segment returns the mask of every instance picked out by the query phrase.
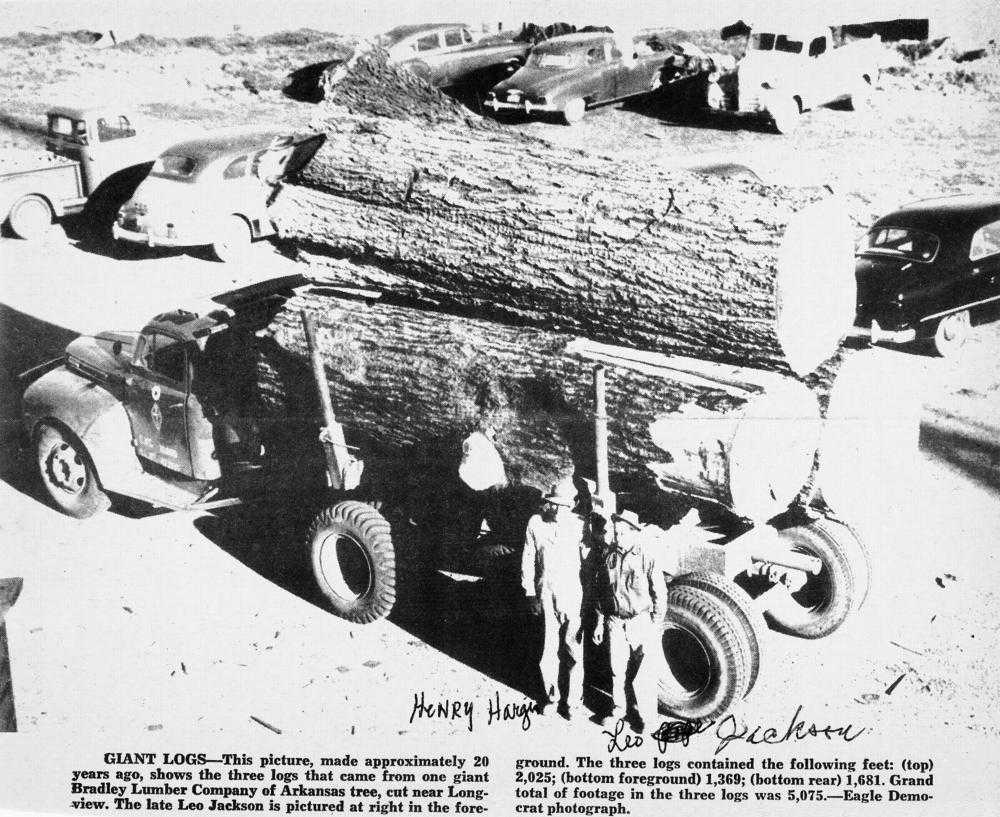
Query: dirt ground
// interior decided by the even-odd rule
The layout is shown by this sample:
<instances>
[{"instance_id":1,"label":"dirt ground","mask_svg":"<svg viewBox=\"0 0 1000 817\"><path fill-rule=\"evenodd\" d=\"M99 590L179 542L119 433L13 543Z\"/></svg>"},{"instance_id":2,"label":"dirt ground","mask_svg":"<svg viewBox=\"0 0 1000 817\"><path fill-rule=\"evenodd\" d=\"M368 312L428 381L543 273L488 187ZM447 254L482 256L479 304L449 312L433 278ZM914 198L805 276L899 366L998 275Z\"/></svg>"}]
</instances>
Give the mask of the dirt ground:
<instances>
[{"instance_id":1,"label":"dirt ground","mask_svg":"<svg viewBox=\"0 0 1000 817\"><path fill-rule=\"evenodd\" d=\"M133 329L155 312L186 299L289 268L267 245L257 247L253 272L236 272L205 260L176 254L115 261L55 232L40 248L6 237L0 240L0 391L2 454L0 576L24 575L26 588L7 624L20 729L34 735L108 743L168 739L179 745L209 738L236 743L271 736L261 720L290 736L333 744L361 730L412 742L466 734L464 721L408 721L415 691L442 698L522 702L535 691L531 652L538 642L528 620L510 612L517 592L507 585L435 574L404 598L389 621L368 627L348 626L320 609L281 520L255 509L214 519L126 510L80 524L45 505L28 463L17 456L17 373L57 354L75 334L103 329ZM1000 734L995 646L1000 627L999 568L995 545L1000 535L1000 329L1000 322L980 329L956 362L899 350L877 350L899 378L920 380L924 405L920 453L852 520L871 548L875 578L869 602L847 626L827 639L811 642L774 635L767 640L761 679L736 714L752 723L781 721L801 701L816 721L864 724L870 729L866 751L877 753L918 735L929 745L951 745L980 775L992 761L974 752ZM765 180L831 186L850 195L859 224L912 197L1000 190L1000 58L992 56L957 70L955 65L904 68L883 77L871 111L821 110L807 114L800 130L786 138L731 119L682 114L650 102L596 110L574 128L538 121L504 125L583 151L728 174L746 166ZM0 47L0 148L37 147L44 108L52 102L117 97L131 101L149 118L199 127L242 121L309 121L316 108L281 94L279 78L295 68L275 44L232 51L168 41L100 51L76 40L19 42ZM569 732L578 745L599 752L604 742L596 725L544 715L532 724L534 748L558 745ZM339 40L319 34L300 56L308 63ZM599 708L606 695L594 687L590 702Z\"/></svg>"}]
</instances>

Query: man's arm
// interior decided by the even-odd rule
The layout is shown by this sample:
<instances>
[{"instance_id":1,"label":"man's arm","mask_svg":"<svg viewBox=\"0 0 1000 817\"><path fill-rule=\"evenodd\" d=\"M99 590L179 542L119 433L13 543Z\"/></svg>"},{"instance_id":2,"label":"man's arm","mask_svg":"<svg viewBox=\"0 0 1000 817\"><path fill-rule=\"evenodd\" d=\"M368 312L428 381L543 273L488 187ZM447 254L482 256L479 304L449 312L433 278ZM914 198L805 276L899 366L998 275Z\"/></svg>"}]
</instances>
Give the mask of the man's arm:
<instances>
[{"instance_id":1,"label":"man's arm","mask_svg":"<svg viewBox=\"0 0 1000 817\"><path fill-rule=\"evenodd\" d=\"M534 531L534 518L529 521L526 531L521 563L521 583L526 597L530 599L536 596L537 543Z\"/></svg>"}]
</instances>

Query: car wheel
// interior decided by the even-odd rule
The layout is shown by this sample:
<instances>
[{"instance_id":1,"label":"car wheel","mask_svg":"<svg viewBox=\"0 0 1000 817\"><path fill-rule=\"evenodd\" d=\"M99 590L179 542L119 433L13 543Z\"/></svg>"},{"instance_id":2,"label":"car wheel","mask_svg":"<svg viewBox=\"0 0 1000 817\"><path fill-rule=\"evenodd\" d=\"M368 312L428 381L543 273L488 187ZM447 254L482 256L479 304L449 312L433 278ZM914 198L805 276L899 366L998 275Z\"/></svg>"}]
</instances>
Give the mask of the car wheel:
<instances>
[{"instance_id":1,"label":"car wheel","mask_svg":"<svg viewBox=\"0 0 1000 817\"><path fill-rule=\"evenodd\" d=\"M36 451L39 472L47 492L58 508L68 515L80 519L91 517L110 506L110 501L100 486L89 455L84 445L72 435L56 426L45 424L38 430Z\"/></svg>"},{"instance_id":2,"label":"car wheel","mask_svg":"<svg viewBox=\"0 0 1000 817\"><path fill-rule=\"evenodd\" d=\"M251 237L249 226L241 217L233 215L229 218L221 229L221 236L212 246L212 253L218 261L225 263L236 261L245 257L250 247Z\"/></svg>"},{"instance_id":3,"label":"car wheel","mask_svg":"<svg viewBox=\"0 0 1000 817\"><path fill-rule=\"evenodd\" d=\"M937 327L934 338L935 349L940 356L944 358L954 357L964 345L971 330L970 313L966 310L942 318Z\"/></svg>"},{"instance_id":4,"label":"car wheel","mask_svg":"<svg viewBox=\"0 0 1000 817\"><path fill-rule=\"evenodd\" d=\"M796 130L801 122L801 112L797 100L791 97L775 96L768 99L767 110L777 132L781 134L788 134Z\"/></svg>"},{"instance_id":5,"label":"car wheel","mask_svg":"<svg viewBox=\"0 0 1000 817\"><path fill-rule=\"evenodd\" d=\"M52 223L52 212L47 202L38 196L31 195L21 199L12 207L9 217L9 224L15 235L25 240L36 240L45 236L51 227Z\"/></svg>"},{"instance_id":6,"label":"car wheel","mask_svg":"<svg viewBox=\"0 0 1000 817\"><path fill-rule=\"evenodd\" d=\"M396 576L395 555L389 523L374 507L358 501L343 501L325 509L314 519L306 537L316 583L336 615L356 623L368 623L387 616L392 610L396 596Z\"/></svg>"},{"instance_id":7,"label":"car wheel","mask_svg":"<svg viewBox=\"0 0 1000 817\"><path fill-rule=\"evenodd\" d=\"M581 120L585 114L586 106L585 101L581 98L574 98L569 100L563 105L562 112L562 116L564 121L567 125L571 125Z\"/></svg>"}]
</instances>

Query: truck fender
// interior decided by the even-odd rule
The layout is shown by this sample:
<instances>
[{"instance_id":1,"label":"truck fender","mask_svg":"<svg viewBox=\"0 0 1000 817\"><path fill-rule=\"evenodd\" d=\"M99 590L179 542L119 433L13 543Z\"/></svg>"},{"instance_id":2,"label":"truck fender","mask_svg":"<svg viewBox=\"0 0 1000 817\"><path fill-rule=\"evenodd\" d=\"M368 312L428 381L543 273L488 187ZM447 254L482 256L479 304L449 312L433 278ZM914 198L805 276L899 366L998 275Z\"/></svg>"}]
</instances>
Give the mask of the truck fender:
<instances>
[{"instance_id":1,"label":"truck fender","mask_svg":"<svg viewBox=\"0 0 1000 817\"><path fill-rule=\"evenodd\" d=\"M56 424L69 430L83 443L89 455L100 485L106 491L128 494L133 487L144 478L143 470L132 445L132 429L124 407L117 403L110 406L86 427L81 427L70 414L58 411L37 421L33 427L32 444L35 440L42 424Z\"/></svg>"},{"instance_id":2,"label":"truck fender","mask_svg":"<svg viewBox=\"0 0 1000 817\"><path fill-rule=\"evenodd\" d=\"M40 199L47 205L54 218L60 218L63 214L62 207L55 204L48 196L29 187L20 187L16 189L5 191L0 198L0 224L8 219L16 204L25 198L32 197Z\"/></svg>"}]
</instances>

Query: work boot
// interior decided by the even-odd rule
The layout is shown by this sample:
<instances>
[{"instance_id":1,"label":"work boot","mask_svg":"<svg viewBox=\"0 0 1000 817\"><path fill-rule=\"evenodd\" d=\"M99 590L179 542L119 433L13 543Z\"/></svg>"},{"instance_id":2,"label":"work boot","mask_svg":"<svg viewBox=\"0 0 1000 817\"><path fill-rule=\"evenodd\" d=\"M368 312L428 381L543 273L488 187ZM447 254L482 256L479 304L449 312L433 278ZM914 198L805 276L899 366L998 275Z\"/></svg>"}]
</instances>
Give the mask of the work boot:
<instances>
[{"instance_id":1,"label":"work boot","mask_svg":"<svg viewBox=\"0 0 1000 817\"><path fill-rule=\"evenodd\" d=\"M613 709L610 713L598 719L597 722L602 728L613 729L618 722L624 717L624 711L620 709Z\"/></svg>"}]
</instances>

